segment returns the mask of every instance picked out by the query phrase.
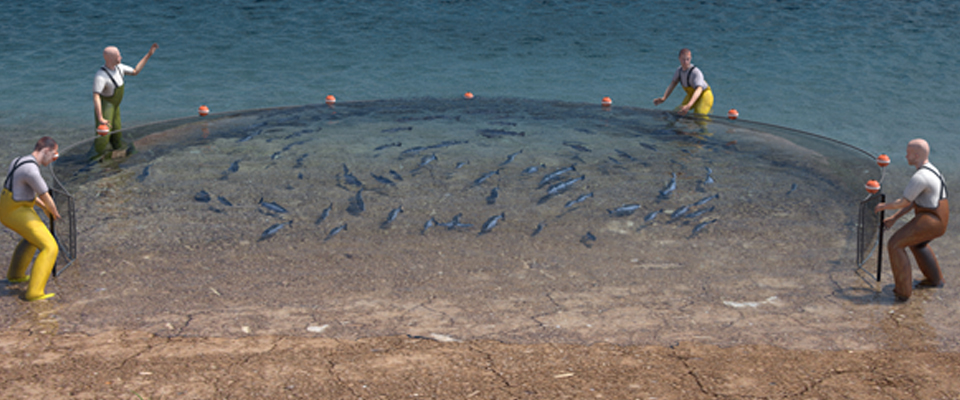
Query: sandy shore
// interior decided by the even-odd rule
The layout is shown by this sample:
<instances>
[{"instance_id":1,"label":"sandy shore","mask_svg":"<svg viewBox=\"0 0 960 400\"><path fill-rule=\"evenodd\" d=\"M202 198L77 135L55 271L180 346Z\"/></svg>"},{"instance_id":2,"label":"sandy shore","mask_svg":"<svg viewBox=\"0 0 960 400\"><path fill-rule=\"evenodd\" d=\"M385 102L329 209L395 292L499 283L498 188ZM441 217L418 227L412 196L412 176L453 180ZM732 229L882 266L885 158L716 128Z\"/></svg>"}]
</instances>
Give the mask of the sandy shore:
<instances>
[{"instance_id":1,"label":"sandy shore","mask_svg":"<svg viewBox=\"0 0 960 400\"><path fill-rule=\"evenodd\" d=\"M90 336L76 334L56 335L10 330L0 333L0 396L6 399L72 398L169 399L259 398L362 399L436 398L441 399L569 398L652 399L771 398L784 399L956 399L960 394L960 354L909 350L887 351L804 351L757 345L724 348L689 342L670 347L644 346L529 344L506 344L494 341L440 342L425 338L383 337L349 341L321 338L255 336L232 339L218 338L163 338L135 331L116 331Z\"/></svg>"}]
</instances>

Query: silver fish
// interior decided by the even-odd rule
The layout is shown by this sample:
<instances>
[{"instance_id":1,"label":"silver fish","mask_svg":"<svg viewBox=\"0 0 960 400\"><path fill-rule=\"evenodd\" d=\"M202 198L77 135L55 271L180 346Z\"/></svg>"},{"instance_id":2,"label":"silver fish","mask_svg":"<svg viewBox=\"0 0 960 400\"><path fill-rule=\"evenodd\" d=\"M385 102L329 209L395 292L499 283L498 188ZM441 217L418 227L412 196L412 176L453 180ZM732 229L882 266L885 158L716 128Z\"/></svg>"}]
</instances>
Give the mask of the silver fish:
<instances>
[{"instance_id":1,"label":"silver fish","mask_svg":"<svg viewBox=\"0 0 960 400\"><path fill-rule=\"evenodd\" d=\"M586 246L587 248L591 248L593 244L597 239L592 233L588 231L585 235L581 237L580 242Z\"/></svg>"},{"instance_id":2,"label":"silver fish","mask_svg":"<svg viewBox=\"0 0 960 400\"><path fill-rule=\"evenodd\" d=\"M708 196L700 200L699 200L692 205L693 207L697 207L703 205L712 200L712 199L719 198L719 193L716 194L711 196Z\"/></svg>"},{"instance_id":3,"label":"silver fish","mask_svg":"<svg viewBox=\"0 0 960 400\"><path fill-rule=\"evenodd\" d=\"M620 217L632 215L636 211L641 207L639 204L627 204L629 205L624 205L615 209L609 209L607 210L610 215L616 217Z\"/></svg>"},{"instance_id":4,"label":"silver fish","mask_svg":"<svg viewBox=\"0 0 960 400\"><path fill-rule=\"evenodd\" d=\"M584 194L578 197L577 199L567 202L564 207L568 208L574 205L582 202L588 199L593 197L594 193L590 192L591 193Z\"/></svg>"},{"instance_id":5,"label":"silver fish","mask_svg":"<svg viewBox=\"0 0 960 400\"><path fill-rule=\"evenodd\" d=\"M281 229L286 226L292 225L293 220L287 222L275 224L270 227L263 232L262 232L261 236L258 240L258 242L268 239L273 236Z\"/></svg>"},{"instance_id":6,"label":"silver fish","mask_svg":"<svg viewBox=\"0 0 960 400\"><path fill-rule=\"evenodd\" d=\"M699 224L694 227L691 234L688 238L692 238L695 236L702 230L707 226L713 223L717 222L717 218L709 221L703 222Z\"/></svg>"},{"instance_id":7,"label":"silver fish","mask_svg":"<svg viewBox=\"0 0 960 400\"><path fill-rule=\"evenodd\" d=\"M474 181L474 185L476 186L481 184L493 175L495 174L499 174L500 169L497 169L497 170L489 172L483 175L479 178Z\"/></svg>"},{"instance_id":8,"label":"silver fish","mask_svg":"<svg viewBox=\"0 0 960 400\"><path fill-rule=\"evenodd\" d=\"M136 178L137 182L142 182L148 177L150 173L149 168L150 170L150 165L146 165L148 166L145 166L141 173Z\"/></svg>"},{"instance_id":9,"label":"silver fish","mask_svg":"<svg viewBox=\"0 0 960 400\"><path fill-rule=\"evenodd\" d=\"M389 185L396 186L395 182L385 177L374 174L371 171L370 175L378 182Z\"/></svg>"},{"instance_id":10,"label":"silver fish","mask_svg":"<svg viewBox=\"0 0 960 400\"><path fill-rule=\"evenodd\" d=\"M787 191L785 195L789 196L790 195L798 188L798 184L797 183L793 183L790 190L788 192Z\"/></svg>"},{"instance_id":11,"label":"silver fish","mask_svg":"<svg viewBox=\"0 0 960 400\"><path fill-rule=\"evenodd\" d=\"M688 212L690 208L690 207L686 205L674 211L671 215L671 220L677 219L678 218L682 216Z\"/></svg>"},{"instance_id":12,"label":"silver fish","mask_svg":"<svg viewBox=\"0 0 960 400\"><path fill-rule=\"evenodd\" d=\"M487 204L491 205L494 204L499 196L499 189L498 187L494 187L491 191L489 196L486 199Z\"/></svg>"},{"instance_id":13,"label":"silver fish","mask_svg":"<svg viewBox=\"0 0 960 400\"><path fill-rule=\"evenodd\" d=\"M217 198L219 202L226 206L233 206L233 205L229 200L222 196L218 196Z\"/></svg>"},{"instance_id":14,"label":"silver fish","mask_svg":"<svg viewBox=\"0 0 960 400\"><path fill-rule=\"evenodd\" d=\"M571 165L571 166L559 169L553 172L548 174L542 178L538 186L540 188L546 185L550 182L558 178L562 175L568 172L572 171L576 171L575 164Z\"/></svg>"},{"instance_id":15,"label":"silver fish","mask_svg":"<svg viewBox=\"0 0 960 400\"><path fill-rule=\"evenodd\" d=\"M531 234L530 236L533 237L537 235L542 231L545 226L545 224L541 222L538 225L535 229Z\"/></svg>"},{"instance_id":16,"label":"silver fish","mask_svg":"<svg viewBox=\"0 0 960 400\"><path fill-rule=\"evenodd\" d=\"M664 211L663 209L660 209L655 211L651 212L644 217L644 222L650 222L655 219L658 215Z\"/></svg>"},{"instance_id":17,"label":"silver fish","mask_svg":"<svg viewBox=\"0 0 960 400\"><path fill-rule=\"evenodd\" d=\"M362 182L360 181L350 172L345 164L342 165L344 173L343 175L345 183L356 186L363 186Z\"/></svg>"},{"instance_id":18,"label":"silver fish","mask_svg":"<svg viewBox=\"0 0 960 400\"><path fill-rule=\"evenodd\" d=\"M542 164L538 165L530 166L522 171L523 174L530 174L538 172L540 168L546 167L545 166L545 164Z\"/></svg>"},{"instance_id":19,"label":"silver fish","mask_svg":"<svg viewBox=\"0 0 960 400\"><path fill-rule=\"evenodd\" d=\"M332 210L333 203L331 202L329 206L322 211L320 216L315 222L315 224L319 225L321 223L327 218Z\"/></svg>"},{"instance_id":20,"label":"silver fish","mask_svg":"<svg viewBox=\"0 0 960 400\"><path fill-rule=\"evenodd\" d=\"M393 170L389 170L389 172L393 178L397 180L398 181L403 181L403 179L401 175L395 171Z\"/></svg>"},{"instance_id":21,"label":"silver fish","mask_svg":"<svg viewBox=\"0 0 960 400\"><path fill-rule=\"evenodd\" d=\"M659 192L661 198L668 198L672 192L676 190L677 186L677 177L676 173L672 173L672 177L669 183L664 189Z\"/></svg>"},{"instance_id":22,"label":"silver fish","mask_svg":"<svg viewBox=\"0 0 960 400\"><path fill-rule=\"evenodd\" d=\"M273 202L264 202L262 197L259 202L259 205L265 208L270 211L272 211L278 213L285 213L289 212L286 209L279 205Z\"/></svg>"},{"instance_id":23,"label":"silver fish","mask_svg":"<svg viewBox=\"0 0 960 400\"><path fill-rule=\"evenodd\" d=\"M358 191L350 205L346 211L352 215L357 216L365 210L365 205L362 196L363 189L358 190Z\"/></svg>"},{"instance_id":24,"label":"silver fish","mask_svg":"<svg viewBox=\"0 0 960 400\"><path fill-rule=\"evenodd\" d=\"M205 190L201 190L201 191L195 194L194 199L199 202L208 202L211 200L211 196Z\"/></svg>"},{"instance_id":25,"label":"silver fish","mask_svg":"<svg viewBox=\"0 0 960 400\"><path fill-rule=\"evenodd\" d=\"M332 229L328 234L324 241L328 241L329 240L334 236L343 231L347 230L347 223L345 223Z\"/></svg>"},{"instance_id":26,"label":"silver fish","mask_svg":"<svg viewBox=\"0 0 960 400\"><path fill-rule=\"evenodd\" d=\"M688 214L684 217L694 219L699 217L707 213L712 212L715 208L716 207L712 206L711 207L703 209L698 210L695 212Z\"/></svg>"},{"instance_id":27,"label":"silver fish","mask_svg":"<svg viewBox=\"0 0 960 400\"><path fill-rule=\"evenodd\" d=\"M508 156L505 161L500 164L500 166L504 166L512 162L515 158L515 157L523 152L522 148L520 151L513 153L509 155Z\"/></svg>"},{"instance_id":28,"label":"silver fish","mask_svg":"<svg viewBox=\"0 0 960 400\"><path fill-rule=\"evenodd\" d=\"M431 227L435 226L436 224L436 220L432 217L427 221L426 221L421 232L421 235L425 235L427 230Z\"/></svg>"},{"instance_id":29,"label":"silver fish","mask_svg":"<svg viewBox=\"0 0 960 400\"><path fill-rule=\"evenodd\" d=\"M554 185L550 187L547 191L548 195L555 195L570 188L574 184L585 179L585 175L578 178L574 178Z\"/></svg>"},{"instance_id":30,"label":"silver fish","mask_svg":"<svg viewBox=\"0 0 960 400\"><path fill-rule=\"evenodd\" d=\"M438 159L435 153L434 153L429 156L424 156L421 160L419 167L423 167L434 161L438 160Z\"/></svg>"},{"instance_id":31,"label":"silver fish","mask_svg":"<svg viewBox=\"0 0 960 400\"><path fill-rule=\"evenodd\" d=\"M481 234L489 233L497 224L501 220L505 218L505 213L501 213L490 218L482 225L481 230L478 235L483 235Z\"/></svg>"},{"instance_id":32,"label":"silver fish","mask_svg":"<svg viewBox=\"0 0 960 400\"><path fill-rule=\"evenodd\" d=\"M387 218L381 225L381 229L385 229L389 228L390 224L396 219L399 214L403 212L402 206L398 206L400 207L394 209L390 211Z\"/></svg>"}]
</instances>

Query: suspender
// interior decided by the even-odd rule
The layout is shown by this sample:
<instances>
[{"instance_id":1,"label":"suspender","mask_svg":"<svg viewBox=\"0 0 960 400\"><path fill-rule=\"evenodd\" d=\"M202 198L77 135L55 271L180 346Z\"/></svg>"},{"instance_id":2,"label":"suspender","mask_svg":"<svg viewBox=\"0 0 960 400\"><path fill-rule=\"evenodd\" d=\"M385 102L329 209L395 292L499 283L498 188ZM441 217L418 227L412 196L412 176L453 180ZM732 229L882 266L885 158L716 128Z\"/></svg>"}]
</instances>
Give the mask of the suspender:
<instances>
[{"instance_id":1,"label":"suspender","mask_svg":"<svg viewBox=\"0 0 960 400\"><path fill-rule=\"evenodd\" d=\"M694 70L698 67L694 66L687 70L686 77L686 84L685 86L682 79L680 79L681 86L688 87L690 87L690 76ZM682 73L681 76L682 78Z\"/></svg>"},{"instance_id":2,"label":"suspender","mask_svg":"<svg viewBox=\"0 0 960 400\"><path fill-rule=\"evenodd\" d=\"M945 183L941 175L931 168L926 166L921 167L933 173L936 177L937 176L941 183L941 190L939 196L939 200L941 200L945 199L948 194L947 188ZM947 192L946 194L945 196L945 192Z\"/></svg>"},{"instance_id":3,"label":"suspender","mask_svg":"<svg viewBox=\"0 0 960 400\"><path fill-rule=\"evenodd\" d=\"M100 69L103 70L114 85L115 86L114 90L115 90L121 86L116 83L116 82L109 70L106 69L105 66L101 66Z\"/></svg>"},{"instance_id":4,"label":"suspender","mask_svg":"<svg viewBox=\"0 0 960 400\"><path fill-rule=\"evenodd\" d=\"M15 161L13 166L7 175L3 187L8 190L12 193L13 189L13 175L16 170L23 165L30 163L37 164L34 160L28 160L21 163L17 163L24 157L18 157Z\"/></svg>"}]
</instances>

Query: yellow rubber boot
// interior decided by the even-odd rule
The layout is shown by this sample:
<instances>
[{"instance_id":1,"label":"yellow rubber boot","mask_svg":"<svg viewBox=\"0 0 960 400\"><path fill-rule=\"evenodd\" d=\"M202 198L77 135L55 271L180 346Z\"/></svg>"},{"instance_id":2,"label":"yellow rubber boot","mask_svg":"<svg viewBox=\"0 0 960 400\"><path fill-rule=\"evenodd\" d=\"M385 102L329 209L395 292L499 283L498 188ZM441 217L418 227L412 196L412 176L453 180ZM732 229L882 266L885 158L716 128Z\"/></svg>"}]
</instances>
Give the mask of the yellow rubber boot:
<instances>
[{"instance_id":1,"label":"yellow rubber boot","mask_svg":"<svg viewBox=\"0 0 960 400\"><path fill-rule=\"evenodd\" d=\"M37 248L25 240L21 240L16 248L7 273L7 280L12 283L17 283L29 281L31 276L26 274Z\"/></svg>"}]
</instances>

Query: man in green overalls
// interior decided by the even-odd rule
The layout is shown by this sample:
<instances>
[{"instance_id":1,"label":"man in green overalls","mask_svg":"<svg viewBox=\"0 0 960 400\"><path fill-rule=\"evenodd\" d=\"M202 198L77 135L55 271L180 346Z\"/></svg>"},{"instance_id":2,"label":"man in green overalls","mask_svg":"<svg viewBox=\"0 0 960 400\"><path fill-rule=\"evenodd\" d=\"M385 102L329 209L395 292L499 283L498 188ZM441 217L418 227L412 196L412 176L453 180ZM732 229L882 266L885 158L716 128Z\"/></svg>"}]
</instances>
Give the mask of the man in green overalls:
<instances>
[{"instance_id":1,"label":"man in green overalls","mask_svg":"<svg viewBox=\"0 0 960 400\"><path fill-rule=\"evenodd\" d=\"M149 59L159 47L155 42L148 52L134 68L121 63L121 55L119 49L113 46L107 47L103 50L104 64L97 72L95 76L93 91L93 96L96 126L107 125L111 131L117 131L121 129L121 123L119 107L124 95L124 75L134 76L139 74ZM123 146L121 133L117 132L110 135L97 138L94 143L94 149L98 154L102 154L109 150L108 145L114 149L119 149Z\"/></svg>"}]
</instances>

